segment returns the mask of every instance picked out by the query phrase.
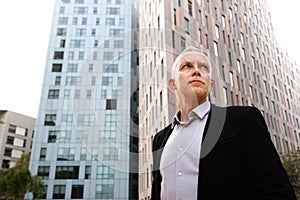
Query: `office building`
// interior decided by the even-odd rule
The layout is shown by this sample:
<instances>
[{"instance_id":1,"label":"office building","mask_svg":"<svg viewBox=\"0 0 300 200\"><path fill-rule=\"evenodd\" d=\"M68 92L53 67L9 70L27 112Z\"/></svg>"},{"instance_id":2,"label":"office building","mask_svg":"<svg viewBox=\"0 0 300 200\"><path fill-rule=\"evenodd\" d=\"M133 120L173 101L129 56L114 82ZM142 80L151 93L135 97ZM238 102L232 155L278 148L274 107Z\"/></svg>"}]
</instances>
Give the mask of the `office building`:
<instances>
[{"instance_id":1,"label":"office building","mask_svg":"<svg viewBox=\"0 0 300 200\"><path fill-rule=\"evenodd\" d=\"M35 120L34 118L17 113L11 111L5 110L0 110L0 121L3 123L0 123L0 158L1 168L8 168L13 167L18 159L25 153L30 153L32 145L32 139L34 134Z\"/></svg>"},{"instance_id":2,"label":"office building","mask_svg":"<svg viewBox=\"0 0 300 200\"><path fill-rule=\"evenodd\" d=\"M52 26L51 30L39 111L30 163L31 172L40 176L47 187L42 199L138 199L138 175L130 172L137 172L138 157L130 154L138 151L137 129L138 117L137 113L138 97L138 84L136 68L137 62L137 36L132 29L137 29L137 13L135 1L115 0L56 0L54 9ZM33 199L31 194L27 194L26 198Z\"/></svg>"},{"instance_id":3,"label":"office building","mask_svg":"<svg viewBox=\"0 0 300 200\"><path fill-rule=\"evenodd\" d=\"M171 72L171 66L176 57L182 50L191 45L198 47L208 54L212 61L214 68L212 80L216 84L210 96L210 102L223 106L236 105L256 106L260 109L267 123L273 141L279 153L284 154L299 148L300 128L299 120L300 90L300 74L296 64L283 49L280 49L273 31L271 15L268 9L268 1L250 0L243 1L235 0L142 0L139 9L139 26L140 30L139 53L140 74L139 91L139 132L140 138L139 149L140 155L139 194L140 199L149 199L151 192L151 170L152 166L151 143L155 134L169 124L176 111L176 99L174 93L168 89L167 82Z\"/></svg>"}]
</instances>

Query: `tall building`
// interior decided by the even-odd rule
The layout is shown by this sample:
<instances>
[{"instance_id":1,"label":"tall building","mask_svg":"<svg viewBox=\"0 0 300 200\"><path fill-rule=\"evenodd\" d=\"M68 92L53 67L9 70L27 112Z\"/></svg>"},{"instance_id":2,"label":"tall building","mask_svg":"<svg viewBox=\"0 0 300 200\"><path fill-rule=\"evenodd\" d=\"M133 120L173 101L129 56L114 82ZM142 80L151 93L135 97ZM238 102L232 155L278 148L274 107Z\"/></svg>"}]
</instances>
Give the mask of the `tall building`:
<instances>
[{"instance_id":1,"label":"tall building","mask_svg":"<svg viewBox=\"0 0 300 200\"><path fill-rule=\"evenodd\" d=\"M137 36L133 30L137 28L137 13L135 1L115 0L56 0L54 10L42 91L39 112L36 124L36 129L30 163L31 173L41 176L46 186L46 190L43 199L138 199L138 175L130 172L137 172L138 157L134 153L138 151L137 127L138 119L137 111L138 101L138 84L136 67L137 63ZM27 194L26 198L33 198L31 194Z\"/></svg>"},{"instance_id":2,"label":"tall building","mask_svg":"<svg viewBox=\"0 0 300 200\"><path fill-rule=\"evenodd\" d=\"M249 0L245 1L233 0L141 0L139 10L139 26L140 30L139 53L139 100L139 149L140 155L139 194L140 199L149 199L151 194L151 170L152 166L151 145L154 135L172 121L176 108L176 101L174 93L167 88L167 81L170 76L172 63L178 54L185 48L191 45L199 47L208 54L212 61L214 69L212 79L216 84L210 96L210 101L221 106L234 105L245 105L259 107L268 125L272 139L279 153L284 154L299 148L300 128L299 120L300 90L300 74L296 64L283 49L279 49L273 31L272 22L267 0Z\"/></svg>"},{"instance_id":3,"label":"tall building","mask_svg":"<svg viewBox=\"0 0 300 200\"><path fill-rule=\"evenodd\" d=\"M34 134L35 120L34 118L17 113L11 111L5 110L0 110L0 121L3 123L0 123L0 158L1 168L9 168L14 166L16 162L24 153L28 153L31 151L32 143L32 139Z\"/></svg>"}]
</instances>

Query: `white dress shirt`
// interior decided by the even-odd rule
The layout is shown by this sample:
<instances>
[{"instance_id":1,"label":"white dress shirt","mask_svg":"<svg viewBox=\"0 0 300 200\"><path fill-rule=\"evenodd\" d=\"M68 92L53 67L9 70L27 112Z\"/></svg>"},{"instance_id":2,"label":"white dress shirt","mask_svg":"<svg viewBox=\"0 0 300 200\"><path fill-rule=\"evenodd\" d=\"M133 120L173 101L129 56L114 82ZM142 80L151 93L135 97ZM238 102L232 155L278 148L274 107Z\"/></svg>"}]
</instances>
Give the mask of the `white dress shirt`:
<instances>
[{"instance_id":1,"label":"white dress shirt","mask_svg":"<svg viewBox=\"0 0 300 200\"><path fill-rule=\"evenodd\" d=\"M204 129L207 119L207 115L210 109L211 104L207 101L192 110L188 115L188 120L186 123L179 120L179 110L175 115L173 119L173 124L174 128L163 150L161 158L160 168L160 172L162 176L161 191L161 200L190 200L197 199L198 176L200 157L201 143Z\"/></svg>"}]
</instances>

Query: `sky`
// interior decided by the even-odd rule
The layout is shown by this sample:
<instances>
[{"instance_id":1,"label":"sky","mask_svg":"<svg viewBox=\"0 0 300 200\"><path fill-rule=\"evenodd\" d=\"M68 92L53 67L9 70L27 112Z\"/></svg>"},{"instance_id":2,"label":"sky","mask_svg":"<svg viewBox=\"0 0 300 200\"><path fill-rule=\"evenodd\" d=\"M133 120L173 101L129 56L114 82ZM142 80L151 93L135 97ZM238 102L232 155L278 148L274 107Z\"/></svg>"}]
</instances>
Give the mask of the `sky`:
<instances>
[{"instance_id":1,"label":"sky","mask_svg":"<svg viewBox=\"0 0 300 200\"><path fill-rule=\"evenodd\" d=\"M48 45L52 20L53 9L54 5L54 0L10 0L1 2L0 13L0 23L1 27L0 36L0 110L8 110L32 117L37 119L41 92ZM300 17L299 7L300 9L300 1L296 0L285 0L283 4L281 0L269 0L271 14L274 31L278 42L300 66L300 58L298 49L300 44L300 28L298 20Z\"/></svg>"}]
</instances>

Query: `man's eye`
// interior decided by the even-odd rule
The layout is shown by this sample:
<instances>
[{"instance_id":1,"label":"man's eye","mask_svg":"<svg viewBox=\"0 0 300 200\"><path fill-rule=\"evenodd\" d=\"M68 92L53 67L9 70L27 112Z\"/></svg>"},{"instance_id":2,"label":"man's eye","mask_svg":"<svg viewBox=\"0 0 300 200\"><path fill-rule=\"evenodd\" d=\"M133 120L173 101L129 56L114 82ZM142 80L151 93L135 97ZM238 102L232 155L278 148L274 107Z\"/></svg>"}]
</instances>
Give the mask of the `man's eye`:
<instances>
[{"instance_id":1,"label":"man's eye","mask_svg":"<svg viewBox=\"0 0 300 200\"><path fill-rule=\"evenodd\" d=\"M191 66L186 64L182 66L181 69L190 68L190 67Z\"/></svg>"}]
</instances>

